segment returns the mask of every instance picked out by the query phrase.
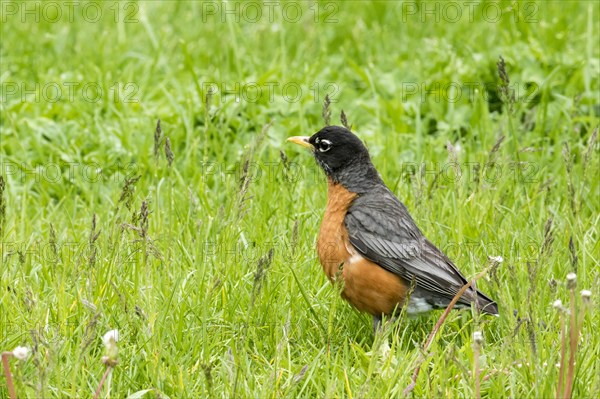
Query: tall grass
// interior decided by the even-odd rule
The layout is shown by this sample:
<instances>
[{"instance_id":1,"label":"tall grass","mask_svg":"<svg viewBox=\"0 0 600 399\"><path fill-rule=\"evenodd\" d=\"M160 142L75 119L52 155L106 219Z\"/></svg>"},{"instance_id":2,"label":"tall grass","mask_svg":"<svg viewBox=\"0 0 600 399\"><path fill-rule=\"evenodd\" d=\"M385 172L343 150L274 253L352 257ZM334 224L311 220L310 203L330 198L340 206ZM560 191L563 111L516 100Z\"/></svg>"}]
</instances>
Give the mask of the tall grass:
<instances>
[{"instance_id":1,"label":"tall grass","mask_svg":"<svg viewBox=\"0 0 600 399\"><path fill-rule=\"evenodd\" d=\"M471 11L460 4L461 17L455 20L449 5L439 2L292 2L285 11L302 10L298 22L277 5L271 22L266 3L136 2L75 4L73 20L60 2L61 17L42 3L3 2L1 31L0 178L0 351L10 353L19 345L32 349L26 361L9 361L18 397L93 397L106 370L102 337L108 330L119 330L119 359L102 386L100 396L241 397L401 397L412 380L413 364L422 364L412 395L416 397L599 397L598 363L599 231L599 51L597 40L599 5L593 2L557 2L479 3ZM499 303L501 318L480 317L468 311L452 311L426 353L421 349L440 314L395 320L382 338L373 338L370 318L350 308L325 278L317 261L314 244L326 198L324 177L310 156L284 144L288 135L311 134L323 126L323 99L329 97L328 123L348 125L365 141L384 180L405 203L427 237L445 251L468 277L477 274L492 255L505 259L476 284ZM574 320L551 307L555 300L584 307L565 285L568 273L577 273L577 290L590 290L585 315ZM373 351L380 339L387 339L391 349L386 358ZM254 22L246 4L259 4L263 16ZM473 332L481 331L484 347L473 346ZM4 377L0 377L0 397L8 396ZM98 22L82 11L102 13ZM502 10L497 22L491 11Z\"/></svg>"}]
</instances>

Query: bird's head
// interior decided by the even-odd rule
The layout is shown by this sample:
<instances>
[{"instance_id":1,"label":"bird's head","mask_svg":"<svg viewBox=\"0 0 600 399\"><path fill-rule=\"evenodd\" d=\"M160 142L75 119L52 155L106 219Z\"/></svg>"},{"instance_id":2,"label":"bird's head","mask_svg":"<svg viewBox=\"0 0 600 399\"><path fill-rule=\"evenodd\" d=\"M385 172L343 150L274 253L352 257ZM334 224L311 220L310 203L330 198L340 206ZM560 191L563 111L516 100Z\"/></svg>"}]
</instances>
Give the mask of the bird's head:
<instances>
[{"instance_id":1,"label":"bird's head","mask_svg":"<svg viewBox=\"0 0 600 399\"><path fill-rule=\"evenodd\" d=\"M317 162L325 172L327 176L336 183L340 183L349 189L356 188L366 188L367 183L366 179L374 179L379 182L380 178L371 162L368 150L359 138L347 129L339 126L327 126L311 136L296 136L288 138L288 141L308 148L312 151Z\"/></svg>"}]
</instances>

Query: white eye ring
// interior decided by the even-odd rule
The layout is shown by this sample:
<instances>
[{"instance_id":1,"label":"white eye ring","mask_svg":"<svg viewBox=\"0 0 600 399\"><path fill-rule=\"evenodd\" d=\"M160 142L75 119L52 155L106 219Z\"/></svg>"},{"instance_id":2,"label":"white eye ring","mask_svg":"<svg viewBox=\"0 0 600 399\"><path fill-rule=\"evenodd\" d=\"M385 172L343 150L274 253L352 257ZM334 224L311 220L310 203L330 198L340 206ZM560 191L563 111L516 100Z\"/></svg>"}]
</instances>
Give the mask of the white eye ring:
<instances>
[{"instance_id":1,"label":"white eye ring","mask_svg":"<svg viewBox=\"0 0 600 399\"><path fill-rule=\"evenodd\" d=\"M330 150L331 148L331 142L328 140L327 140L324 139L317 143L319 144L318 150L321 152L326 152Z\"/></svg>"}]
</instances>

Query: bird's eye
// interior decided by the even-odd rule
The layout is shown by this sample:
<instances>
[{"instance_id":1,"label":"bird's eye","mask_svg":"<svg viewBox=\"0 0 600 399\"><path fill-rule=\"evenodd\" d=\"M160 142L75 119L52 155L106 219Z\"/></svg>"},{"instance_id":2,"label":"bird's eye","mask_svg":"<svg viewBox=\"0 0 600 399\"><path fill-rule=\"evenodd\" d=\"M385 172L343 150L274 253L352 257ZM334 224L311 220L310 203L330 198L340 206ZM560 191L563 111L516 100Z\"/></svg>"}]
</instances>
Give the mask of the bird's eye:
<instances>
[{"instance_id":1,"label":"bird's eye","mask_svg":"<svg viewBox=\"0 0 600 399\"><path fill-rule=\"evenodd\" d=\"M328 140L320 140L318 149L319 149L320 152L326 152L330 150L331 148L331 142Z\"/></svg>"}]
</instances>

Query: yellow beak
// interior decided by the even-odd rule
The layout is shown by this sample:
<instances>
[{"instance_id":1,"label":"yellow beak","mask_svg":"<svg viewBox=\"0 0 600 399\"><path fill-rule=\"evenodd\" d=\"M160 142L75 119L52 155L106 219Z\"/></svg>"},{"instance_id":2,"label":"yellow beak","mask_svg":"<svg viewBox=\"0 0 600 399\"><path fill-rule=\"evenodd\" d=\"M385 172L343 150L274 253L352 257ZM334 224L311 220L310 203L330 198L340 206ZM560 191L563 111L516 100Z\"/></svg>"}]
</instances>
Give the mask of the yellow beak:
<instances>
[{"instance_id":1,"label":"yellow beak","mask_svg":"<svg viewBox=\"0 0 600 399\"><path fill-rule=\"evenodd\" d=\"M307 148L314 149L313 145L309 143L309 136L294 136L288 138L287 141Z\"/></svg>"}]
</instances>

